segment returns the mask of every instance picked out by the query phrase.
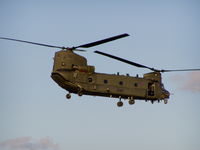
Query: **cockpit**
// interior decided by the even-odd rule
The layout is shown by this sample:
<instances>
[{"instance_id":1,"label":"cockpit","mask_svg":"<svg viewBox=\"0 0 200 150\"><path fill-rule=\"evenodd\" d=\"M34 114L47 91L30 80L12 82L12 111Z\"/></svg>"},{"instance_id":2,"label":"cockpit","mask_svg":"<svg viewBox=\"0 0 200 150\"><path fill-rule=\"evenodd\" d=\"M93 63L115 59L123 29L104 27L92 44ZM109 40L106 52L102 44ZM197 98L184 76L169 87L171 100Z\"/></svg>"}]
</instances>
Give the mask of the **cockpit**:
<instances>
[{"instance_id":1,"label":"cockpit","mask_svg":"<svg viewBox=\"0 0 200 150\"><path fill-rule=\"evenodd\" d=\"M170 95L169 91L166 90L163 83L161 83L162 95L162 99L167 99L171 96Z\"/></svg>"}]
</instances>

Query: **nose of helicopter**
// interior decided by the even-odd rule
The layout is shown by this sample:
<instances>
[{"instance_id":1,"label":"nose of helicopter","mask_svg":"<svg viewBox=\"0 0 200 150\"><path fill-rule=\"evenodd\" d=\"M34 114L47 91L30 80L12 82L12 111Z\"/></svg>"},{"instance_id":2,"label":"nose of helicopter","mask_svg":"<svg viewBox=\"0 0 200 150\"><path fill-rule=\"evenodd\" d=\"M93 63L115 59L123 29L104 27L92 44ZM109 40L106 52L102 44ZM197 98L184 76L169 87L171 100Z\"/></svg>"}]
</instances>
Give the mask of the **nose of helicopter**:
<instances>
[{"instance_id":1,"label":"nose of helicopter","mask_svg":"<svg viewBox=\"0 0 200 150\"><path fill-rule=\"evenodd\" d=\"M169 91L165 90L163 90L163 94L162 92L164 99L168 99L170 96L170 95Z\"/></svg>"}]
</instances>

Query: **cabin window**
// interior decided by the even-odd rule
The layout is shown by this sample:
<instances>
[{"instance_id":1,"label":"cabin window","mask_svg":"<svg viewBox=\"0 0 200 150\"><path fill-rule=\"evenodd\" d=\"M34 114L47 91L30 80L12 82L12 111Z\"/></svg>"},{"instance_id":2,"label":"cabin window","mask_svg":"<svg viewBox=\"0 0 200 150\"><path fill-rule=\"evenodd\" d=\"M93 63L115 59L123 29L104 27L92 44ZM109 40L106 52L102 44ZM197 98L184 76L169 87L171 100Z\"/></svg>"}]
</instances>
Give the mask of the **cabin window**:
<instances>
[{"instance_id":1,"label":"cabin window","mask_svg":"<svg viewBox=\"0 0 200 150\"><path fill-rule=\"evenodd\" d=\"M90 83L94 80L90 77L88 79L89 84Z\"/></svg>"},{"instance_id":2,"label":"cabin window","mask_svg":"<svg viewBox=\"0 0 200 150\"><path fill-rule=\"evenodd\" d=\"M108 82L108 80L105 79L104 82L106 85Z\"/></svg>"},{"instance_id":3,"label":"cabin window","mask_svg":"<svg viewBox=\"0 0 200 150\"><path fill-rule=\"evenodd\" d=\"M65 63L63 62L60 64L63 66L65 66Z\"/></svg>"},{"instance_id":4,"label":"cabin window","mask_svg":"<svg viewBox=\"0 0 200 150\"><path fill-rule=\"evenodd\" d=\"M138 83L134 83L134 86L137 87L138 87Z\"/></svg>"},{"instance_id":5,"label":"cabin window","mask_svg":"<svg viewBox=\"0 0 200 150\"><path fill-rule=\"evenodd\" d=\"M123 82L121 81L120 80L119 85L123 85Z\"/></svg>"}]
</instances>

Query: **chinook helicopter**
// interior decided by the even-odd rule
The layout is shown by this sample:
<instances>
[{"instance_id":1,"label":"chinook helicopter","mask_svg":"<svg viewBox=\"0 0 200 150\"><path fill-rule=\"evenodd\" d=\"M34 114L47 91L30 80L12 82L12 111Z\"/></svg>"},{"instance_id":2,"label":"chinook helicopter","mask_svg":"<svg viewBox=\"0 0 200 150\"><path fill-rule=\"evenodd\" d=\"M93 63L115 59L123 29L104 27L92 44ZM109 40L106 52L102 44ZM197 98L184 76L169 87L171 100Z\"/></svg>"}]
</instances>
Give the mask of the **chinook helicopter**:
<instances>
[{"instance_id":1,"label":"chinook helicopter","mask_svg":"<svg viewBox=\"0 0 200 150\"><path fill-rule=\"evenodd\" d=\"M162 82L161 73L165 72L182 71L199 71L200 69L190 69L168 70L162 70L156 69L140 64L131 61L109 54L98 51L94 51L94 53L102 55L134 66L151 70L151 72L143 75L143 77L125 75L113 74L99 73L95 72L95 67L87 64L87 59L75 53L74 51L86 51L78 48L88 48L109 42L122 38L129 36L129 34L125 33L119 35L86 44L81 45L74 47L66 47L56 46L45 44L27 41L9 38L4 37L0 37L0 39L15 41L20 42L42 46L61 49L55 53L53 69L51 77L59 86L68 91L65 98L70 99L71 97L71 93L78 94L79 96L86 95L97 96L101 96L113 98L118 98L117 106L121 107L123 104L122 99L128 100L129 104L131 105L135 104L135 100L140 100L151 101L153 105L155 101L161 102L160 101L164 100L164 104L167 104L170 96L170 92L165 89Z\"/></svg>"}]
</instances>

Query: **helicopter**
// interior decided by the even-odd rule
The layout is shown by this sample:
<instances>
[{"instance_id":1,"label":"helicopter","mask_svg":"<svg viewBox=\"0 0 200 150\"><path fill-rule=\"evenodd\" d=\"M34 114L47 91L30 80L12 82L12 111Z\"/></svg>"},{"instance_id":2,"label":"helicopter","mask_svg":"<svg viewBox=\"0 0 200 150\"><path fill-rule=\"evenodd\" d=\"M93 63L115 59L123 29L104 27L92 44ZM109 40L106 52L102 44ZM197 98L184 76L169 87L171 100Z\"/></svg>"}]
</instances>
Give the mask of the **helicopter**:
<instances>
[{"instance_id":1,"label":"helicopter","mask_svg":"<svg viewBox=\"0 0 200 150\"><path fill-rule=\"evenodd\" d=\"M188 69L166 70L160 70L131 61L106 53L99 51L94 51L94 53L108 57L125 63L133 66L147 69L152 71L143 75L143 77L135 76L130 76L129 74L123 75L115 74L99 73L95 72L95 67L87 64L87 59L84 57L75 53L75 51L79 51L83 52L84 50L78 48L88 48L92 47L109 42L129 36L129 34L125 33L111 37L93 42L73 47L64 47L45 44L33 42L10 38L4 37L0 37L0 39L26 43L31 44L53 48L62 49L59 51L55 52L53 69L51 75L51 77L59 86L67 91L66 98L69 99L71 98L71 93L77 94L80 96L86 95L107 97L120 99L117 103L118 108L123 106L122 99L127 100L130 105L135 104L135 100L140 100L149 101L153 104L155 101L159 102L164 100L164 104L167 104L170 97L170 92L164 88L164 84L162 82L162 78L161 73L167 72L182 71L200 71L200 69Z\"/></svg>"}]
</instances>

